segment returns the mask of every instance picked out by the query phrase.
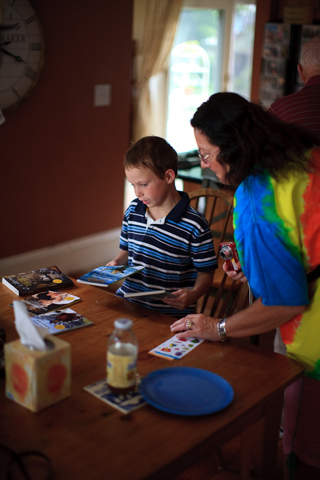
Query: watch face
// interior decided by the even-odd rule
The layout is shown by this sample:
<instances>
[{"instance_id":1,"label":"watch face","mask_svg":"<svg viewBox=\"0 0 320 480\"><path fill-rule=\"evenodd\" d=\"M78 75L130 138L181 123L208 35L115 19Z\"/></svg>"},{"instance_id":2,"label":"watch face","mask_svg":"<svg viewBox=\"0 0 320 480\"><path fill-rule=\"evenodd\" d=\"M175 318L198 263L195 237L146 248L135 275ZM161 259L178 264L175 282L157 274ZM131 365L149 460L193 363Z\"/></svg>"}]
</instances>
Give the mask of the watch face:
<instances>
[{"instance_id":1,"label":"watch face","mask_svg":"<svg viewBox=\"0 0 320 480\"><path fill-rule=\"evenodd\" d=\"M3 14L3 23L0 27L0 109L6 109L19 103L30 94L38 79L43 64L44 46L42 28L35 12L28 0L2 0Z\"/></svg>"}]
</instances>

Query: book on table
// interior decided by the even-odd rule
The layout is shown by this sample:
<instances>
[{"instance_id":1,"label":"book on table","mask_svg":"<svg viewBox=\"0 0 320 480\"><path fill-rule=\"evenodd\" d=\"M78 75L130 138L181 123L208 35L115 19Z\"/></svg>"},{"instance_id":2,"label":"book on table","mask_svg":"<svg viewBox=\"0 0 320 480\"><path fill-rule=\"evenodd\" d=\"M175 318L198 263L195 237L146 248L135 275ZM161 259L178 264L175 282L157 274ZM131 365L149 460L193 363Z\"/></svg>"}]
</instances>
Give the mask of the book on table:
<instances>
[{"instance_id":1,"label":"book on table","mask_svg":"<svg viewBox=\"0 0 320 480\"><path fill-rule=\"evenodd\" d=\"M73 286L73 281L56 266L49 267L45 267L40 269L2 277L2 283L17 295L19 296L24 295L32 295L32 294L50 289L52 290L69 287Z\"/></svg>"},{"instance_id":2,"label":"book on table","mask_svg":"<svg viewBox=\"0 0 320 480\"><path fill-rule=\"evenodd\" d=\"M125 265L119 265L115 266L102 266L98 267L87 273L81 276L77 280L77 282L91 285L103 287L107 287L111 284L123 279L129 276L133 275L138 272L144 268L144 266L137 266L137 267Z\"/></svg>"},{"instance_id":3,"label":"book on table","mask_svg":"<svg viewBox=\"0 0 320 480\"><path fill-rule=\"evenodd\" d=\"M116 394L110 391L105 379L102 379L84 387L84 390L104 402L123 413L126 414L130 413L139 408L147 404L142 396L139 391L139 387L140 386L136 385L133 391L125 394Z\"/></svg>"},{"instance_id":4,"label":"book on table","mask_svg":"<svg viewBox=\"0 0 320 480\"><path fill-rule=\"evenodd\" d=\"M134 292L124 293L124 298L142 298L140 299L147 298L155 298L160 299L166 297L176 297L173 293L168 291L164 289L159 289L159 290L139 291Z\"/></svg>"},{"instance_id":5,"label":"book on table","mask_svg":"<svg viewBox=\"0 0 320 480\"><path fill-rule=\"evenodd\" d=\"M48 334L57 334L79 328L88 326L93 325L92 321L84 317L70 308L60 309L62 310L52 311L45 314L31 316L30 319L35 326L45 328L48 330Z\"/></svg>"},{"instance_id":6,"label":"book on table","mask_svg":"<svg viewBox=\"0 0 320 480\"><path fill-rule=\"evenodd\" d=\"M26 304L27 309L30 313L39 315L47 313L51 311L64 309L81 301L81 298L69 293L62 293L61 291L47 290L48 291L39 292L31 296L29 296L21 300L22 302Z\"/></svg>"}]
</instances>

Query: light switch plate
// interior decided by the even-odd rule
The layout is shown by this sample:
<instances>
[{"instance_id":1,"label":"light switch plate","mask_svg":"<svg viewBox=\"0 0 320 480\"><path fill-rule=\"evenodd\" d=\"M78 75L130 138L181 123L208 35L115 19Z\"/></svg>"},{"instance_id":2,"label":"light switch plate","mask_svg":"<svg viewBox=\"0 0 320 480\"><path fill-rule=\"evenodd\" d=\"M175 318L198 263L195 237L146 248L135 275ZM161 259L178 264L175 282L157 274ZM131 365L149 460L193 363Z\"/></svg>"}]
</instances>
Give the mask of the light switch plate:
<instances>
[{"instance_id":1,"label":"light switch plate","mask_svg":"<svg viewBox=\"0 0 320 480\"><path fill-rule=\"evenodd\" d=\"M111 85L105 84L107 85L95 85L94 88L94 106L107 106L111 104Z\"/></svg>"}]
</instances>

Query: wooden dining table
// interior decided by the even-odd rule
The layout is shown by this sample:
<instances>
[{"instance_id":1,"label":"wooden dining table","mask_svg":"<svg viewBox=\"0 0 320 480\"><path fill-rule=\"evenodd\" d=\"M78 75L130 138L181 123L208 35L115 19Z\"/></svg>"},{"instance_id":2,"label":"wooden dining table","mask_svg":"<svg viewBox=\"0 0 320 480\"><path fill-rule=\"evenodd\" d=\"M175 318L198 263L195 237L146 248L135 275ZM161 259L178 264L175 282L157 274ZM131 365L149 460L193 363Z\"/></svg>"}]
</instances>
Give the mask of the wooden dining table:
<instances>
[{"instance_id":1,"label":"wooden dining table","mask_svg":"<svg viewBox=\"0 0 320 480\"><path fill-rule=\"evenodd\" d=\"M242 479L254 477L263 480L272 479L275 472L280 420L284 389L302 375L302 368L297 362L246 341L233 339L224 343L204 342L179 360L171 360L152 355L149 351L171 337L170 324L174 321L172 317L147 308L108 292L108 288L80 284L75 281L73 287L64 290L80 297L82 301L72 307L75 311L91 320L93 325L59 334L60 338L71 344L71 396L35 413L5 397L5 378L0 378L0 444L17 452L28 450L40 452L50 458L54 480L88 479L92 480L155 479L174 478L201 455L211 455L225 443L238 435L242 435ZM224 378L233 387L234 400L223 410L206 415L190 416L172 414L148 404L126 415L85 391L84 387L105 377L106 371L106 347L116 319L123 317L130 318L139 343L138 372L142 377L159 369L175 367L196 367L216 374ZM7 343L16 340L18 336L14 324L14 312L10 304L19 298L4 285L0 285L0 327L5 330ZM0 477L6 468L5 462L1 462Z\"/></svg>"}]
</instances>

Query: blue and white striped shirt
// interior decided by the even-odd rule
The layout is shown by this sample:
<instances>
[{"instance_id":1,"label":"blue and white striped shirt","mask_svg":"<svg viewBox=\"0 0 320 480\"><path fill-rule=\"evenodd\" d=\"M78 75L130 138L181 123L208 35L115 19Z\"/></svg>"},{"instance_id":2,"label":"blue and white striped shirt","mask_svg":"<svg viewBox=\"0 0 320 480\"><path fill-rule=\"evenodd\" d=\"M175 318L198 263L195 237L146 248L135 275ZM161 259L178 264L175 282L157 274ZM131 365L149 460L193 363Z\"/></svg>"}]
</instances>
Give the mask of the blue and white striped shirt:
<instances>
[{"instance_id":1,"label":"blue and white striped shirt","mask_svg":"<svg viewBox=\"0 0 320 480\"><path fill-rule=\"evenodd\" d=\"M126 293L159 289L165 289L170 292L183 288L189 289L193 287L197 276L197 272L208 272L217 269L217 259L214 249L211 233L205 218L190 205L189 196L184 192L180 192L181 199L168 215L156 221L150 220L146 212L146 205L137 199L133 200L124 215L120 240L120 248L128 251L128 265L145 266L143 270L128 278L116 292L121 296ZM171 315L182 317L195 311L195 304L184 310L177 310L164 303L159 299L144 299L134 299L135 302Z\"/></svg>"}]
</instances>

